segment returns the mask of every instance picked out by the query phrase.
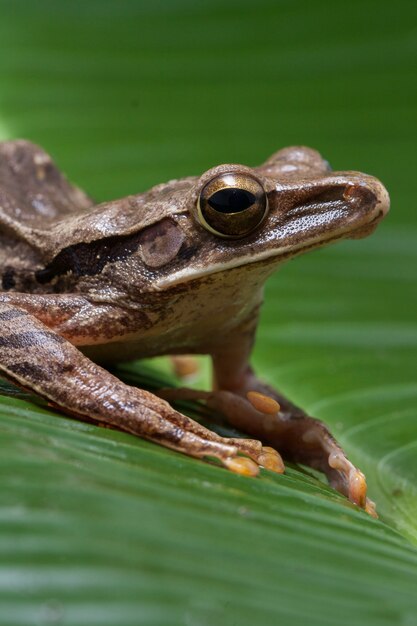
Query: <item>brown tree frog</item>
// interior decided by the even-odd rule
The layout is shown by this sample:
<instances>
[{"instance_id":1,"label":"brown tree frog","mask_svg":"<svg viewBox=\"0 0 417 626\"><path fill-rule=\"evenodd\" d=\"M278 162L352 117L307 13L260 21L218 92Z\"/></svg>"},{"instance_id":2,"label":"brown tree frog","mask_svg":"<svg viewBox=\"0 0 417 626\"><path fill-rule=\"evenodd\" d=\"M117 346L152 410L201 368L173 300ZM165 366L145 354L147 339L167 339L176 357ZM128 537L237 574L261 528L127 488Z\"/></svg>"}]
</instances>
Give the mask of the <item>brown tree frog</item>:
<instances>
[{"instance_id":1,"label":"brown tree frog","mask_svg":"<svg viewBox=\"0 0 417 626\"><path fill-rule=\"evenodd\" d=\"M325 471L331 485L372 514L374 505L366 498L365 476L353 466L324 424L307 414L257 378L249 363L266 279L284 262L304 252L343 239L369 235L390 207L387 191L376 178L357 172L333 172L317 151L303 147L284 148L256 168L233 164L219 165L201 175L163 183L144 193L96 205L83 191L69 183L45 151L29 142L21 140L0 143L0 250L2 289L0 296L0 372L17 384L36 393L70 415L102 422L197 458L215 457L227 468L241 474L255 476L262 466L282 473L283 465L276 448L287 458ZM174 390L164 398L195 397L222 411L231 424L249 434L254 439L224 438L175 410L166 399L123 383L103 367L107 363L144 357L195 353L211 355L213 366L213 392ZM278 401L272 407L265 396Z\"/></svg>"}]
</instances>

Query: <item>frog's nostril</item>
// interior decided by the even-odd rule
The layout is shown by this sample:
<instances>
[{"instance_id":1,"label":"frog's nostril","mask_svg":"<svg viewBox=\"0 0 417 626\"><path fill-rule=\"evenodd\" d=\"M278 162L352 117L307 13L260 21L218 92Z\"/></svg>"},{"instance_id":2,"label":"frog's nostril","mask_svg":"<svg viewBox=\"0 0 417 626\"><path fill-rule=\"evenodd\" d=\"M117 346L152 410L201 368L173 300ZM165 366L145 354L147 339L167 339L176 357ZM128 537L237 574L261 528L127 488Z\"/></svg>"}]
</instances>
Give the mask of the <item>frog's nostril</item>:
<instances>
[{"instance_id":1,"label":"frog's nostril","mask_svg":"<svg viewBox=\"0 0 417 626\"><path fill-rule=\"evenodd\" d=\"M350 206L354 208L371 210L374 213L373 209L377 209L379 215L382 217L388 212L390 205L390 199L387 191L382 183L376 178L369 176L361 175L362 181L353 183L346 186L343 195L343 199L348 202Z\"/></svg>"},{"instance_id":2,"label":"frog's nostril","mask_svg":"<svg viewBox=\"0 0 417 626\"><path fill-rule=\"evenodd\" d=\"M377 198L375 194L367 186L358 184L353 184L346 187L343 193L343 199L347 201L351 205L355 207L368 207L372 208L376 204Z\"/></svg>"}]
</instances>

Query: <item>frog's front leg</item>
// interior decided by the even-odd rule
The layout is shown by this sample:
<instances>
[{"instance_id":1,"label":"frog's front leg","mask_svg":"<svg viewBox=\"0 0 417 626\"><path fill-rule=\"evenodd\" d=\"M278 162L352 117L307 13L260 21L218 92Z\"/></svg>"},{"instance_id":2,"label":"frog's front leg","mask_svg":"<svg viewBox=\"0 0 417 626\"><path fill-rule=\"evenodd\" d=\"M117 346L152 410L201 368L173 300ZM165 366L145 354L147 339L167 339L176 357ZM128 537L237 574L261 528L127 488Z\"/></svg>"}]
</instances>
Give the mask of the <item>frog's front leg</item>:
<instances>
[{"instance_id":1,"label":"frog's front leg","mask_svg":"<svg viewBox=\"0 0 417 626\"><path fill-rule=\"evenodd\" d=\"M21 386L38 394L68 414L87 418L116 427L194 457L216 457L227 468L240 474L256 475L266 453L271 459L271 453L258 442L249 440L237 441L225 439L210 431L175 410L166 402L146 391L128 386L87 358L70 342L54 330L68 324L86 303L85 299L66 296L33 296L29 298L22 294L9 294L0 298L0 373ZM100 330L99 319L93 321ZM44 318L48 323L41 321L39 317Z\"/></svg>"},{"instance_id":2,"label":"frog's front leg","mask_svg":"<svg viewBox=\"0 0 417 626\"><path fill-rule=\"evenodd\" d=\"M256 324L256 318L245 323L229 336L227 340L212 353L215 385L216 390L206 400L207 404L223 412L227 417L231 424L277 449L287 459L307 465L325 472L331 485L345 495L356 504L364 508L371 514L375 514L374 504L366 497L367 489L364 474L350 462L342 449L323 422L308 415L283 395L258 379L249 364ZM280 410L273 415L260 412L245 398L248 391L255 391L275 399L280 404Z\"/></svg>"},{"instance_id":3,"label":"frog's front leg","mask_svg":"<svg viewBox=\"0 0 417 626\"><path fill-rule=\"evenodd\" d=\"M231 424L242 431L274 447L287 459L307 465L324 472L332 486L345 495L354 503L364 508L372 515L376 515L374 505L366 496L367 490L364 474L350 462L341 447L324 424L319 420L308 415L284 396L258 379L249 364L257 323L257 310L252 315L233 332L229 332L226 339L210 350L213 359L214 381L214 390L210 392L183 389L163 390L163 397L170 400L181 398L198 399L204 400L208 406L223 413ZM280 404L280 410L272 415L268 412L260 412L246 397L249 391L255 391L275 399Z\"/></svg>"}]
</instances>

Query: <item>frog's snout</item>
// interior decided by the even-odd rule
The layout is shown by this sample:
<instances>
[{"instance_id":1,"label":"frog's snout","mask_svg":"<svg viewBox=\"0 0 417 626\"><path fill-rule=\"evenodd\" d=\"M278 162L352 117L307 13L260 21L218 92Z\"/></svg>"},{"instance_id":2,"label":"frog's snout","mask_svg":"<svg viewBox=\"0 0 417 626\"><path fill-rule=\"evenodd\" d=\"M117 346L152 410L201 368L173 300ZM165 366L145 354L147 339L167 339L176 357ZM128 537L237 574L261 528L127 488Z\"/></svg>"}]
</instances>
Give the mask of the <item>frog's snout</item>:
<instances>
[{"instance_id":1,"label":"frog's snout","mask_svg":"<svg viewBox=\"0 0 417 626\"><path fill-rule=\"evenodd\" d=\"M374 186L374 190L377 197L377 203L376 207L381 214L381 219L388 213L390 206L390 198L387 190L383 184L376 178L372 178L372 185Z\"/></svg>"},{"instance_id":2,"label":"frog's snout","mask_svg":"<svg viewBox=\"0 0 417 626\"><path fill-rule=\"evenodd\" d=\"M377 178L371 176L361 175L361 179L356 182L350 184L344 189L343 198L354 208L365 210L368 214L371 222L378 218L378 221L384 217L389 210L390 204L389 194L384 186Z\"/></svg>"},{"instance_id":3,"label":"frog's snout","mask_svg":"<svg viewBox=\"0 0 417 626\"><path fill-rule=\"evenodd\" d=\"M366 215L366 222L362 224L359 228L351 232L349 238L362 238L367 236L373 232L378 224L388 212L390 207L390 200L388 192L382 183L377 178L362 175L361 182L350 184L345 190L343 196L344 200L356 211L360 211Z\"/></svg>"}]
</instances>

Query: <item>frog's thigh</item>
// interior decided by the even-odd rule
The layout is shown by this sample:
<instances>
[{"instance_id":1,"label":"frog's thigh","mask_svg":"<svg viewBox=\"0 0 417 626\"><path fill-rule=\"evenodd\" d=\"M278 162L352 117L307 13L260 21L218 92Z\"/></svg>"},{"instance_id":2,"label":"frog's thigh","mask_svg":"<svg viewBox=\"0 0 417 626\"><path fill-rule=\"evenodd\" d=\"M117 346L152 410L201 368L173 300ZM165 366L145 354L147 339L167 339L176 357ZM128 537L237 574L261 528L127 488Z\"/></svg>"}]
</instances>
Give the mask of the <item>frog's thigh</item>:
<instances>
[{"instance_id":1,"label":"frog's thigh","mask_svg":"<svg viewBox=\"0 0 417 626\"><path fill-rule=\"evenodd\" d=\"M252 459L238 457L238 447L177 412L169 404L150 393L124 384L114 376L88 359L73 345L22 308L0 302L0 372L18 384L37 393L71 415L90 418L119 428L192 456L198 457L215 456L228 468L241 474L256 475L259 467Z\"/></svg>"},{"instance_id":2,"label":"frog's thigh","mask_svg":"<svg viewBox=\"0 0 417 626\"><path fill-rule=\"evenodd\" d=\"M0 303L12 305L29 313L41 322L74 344L83 344L84 334L104 335L109 327L109 319L111 319L111 328L113 332L122 334L127 325L126 316L127 312L112 305L92 305L84 296L72 294L28 294L11 292L0 294ZM183 428L188 434L192 434L207 441L237 448L238 452L250 456L258 465L266 465L271 469L279 472L283 471L282 461L276 453L272 454L268 449L265 450L259 441L250 439L240 439L235 442L221 437L192 420L171 409L171 414L177 422L180 417L185 421ZM234 464L233 469L238 472L245 473L258 471L253 467L247 468L244 460ZM154 397L154 405L157 406L158 399ZM119 424L119 428L125 428Z\"/></svg>"}]
</instances>

